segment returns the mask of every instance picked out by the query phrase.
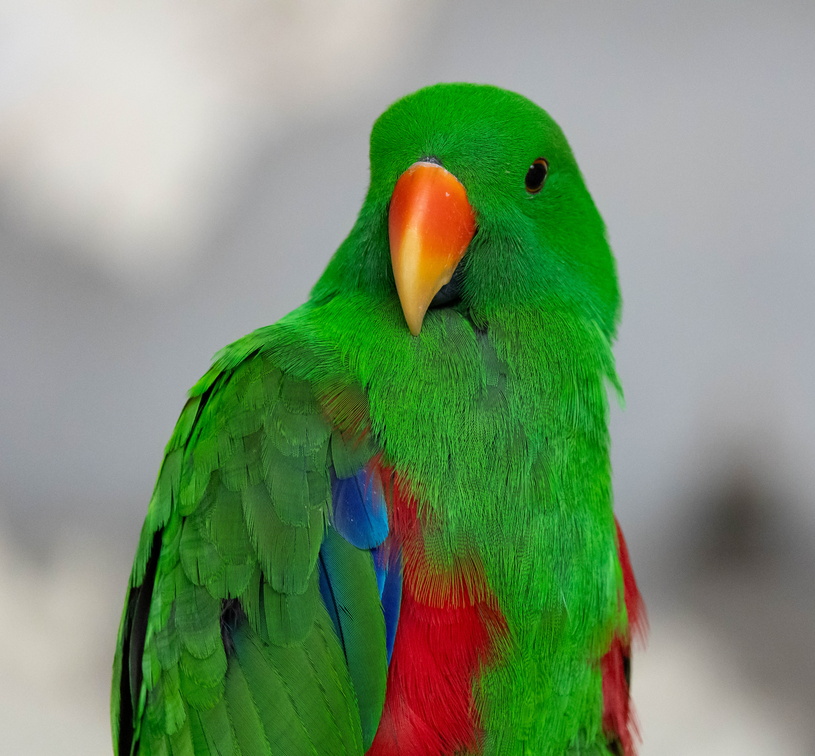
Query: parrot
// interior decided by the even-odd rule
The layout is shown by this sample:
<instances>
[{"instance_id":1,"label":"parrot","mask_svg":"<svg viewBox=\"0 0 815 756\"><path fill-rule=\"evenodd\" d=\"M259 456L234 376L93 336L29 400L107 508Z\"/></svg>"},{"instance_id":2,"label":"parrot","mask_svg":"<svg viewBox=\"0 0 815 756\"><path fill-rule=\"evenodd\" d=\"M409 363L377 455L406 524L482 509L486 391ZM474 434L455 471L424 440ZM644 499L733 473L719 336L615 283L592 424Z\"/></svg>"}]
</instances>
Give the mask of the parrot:
<instances>
[{"instance_id":1,"label":"parrot","mask_svg":"<svg viewBox=\"0 0 815 756\"><path fill-rule=\"evenodd\" d=\"M608 394L621 394L612 351L621 305L616 268L604 224L561 129L543 109L519 94L486 84L446 83L425 87L396 101L375 121L370 137L370 183L358 217L302 307L224 348L189 394L164 454L136 550L114 657L111 703L114 752L119 756L327 756L558 755L633 756L639 738L629 694L631 645L644 623L644 609L612 503Z\"/></svg>"}]
</instances>

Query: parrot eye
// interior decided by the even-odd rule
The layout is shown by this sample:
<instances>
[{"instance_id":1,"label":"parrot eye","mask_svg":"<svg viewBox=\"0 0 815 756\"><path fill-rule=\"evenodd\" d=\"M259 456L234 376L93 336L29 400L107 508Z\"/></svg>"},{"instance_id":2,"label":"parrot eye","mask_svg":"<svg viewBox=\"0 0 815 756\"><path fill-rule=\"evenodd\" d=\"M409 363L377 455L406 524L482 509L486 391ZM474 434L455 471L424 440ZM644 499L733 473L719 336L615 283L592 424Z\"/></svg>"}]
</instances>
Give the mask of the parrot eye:
<instances>
[{"instance_id":1,"label":"parrot eye","mask_svg":"<svg viewBox=\"0 0 815 756\"><path fill-rule=\"evenodd\" d=\"M525 178L525 184L527 192L531 194L538 193L541 189L548 173L549 166L548 161L543 158L537 158L529 168Z\"/></svg>"}]
</instances>

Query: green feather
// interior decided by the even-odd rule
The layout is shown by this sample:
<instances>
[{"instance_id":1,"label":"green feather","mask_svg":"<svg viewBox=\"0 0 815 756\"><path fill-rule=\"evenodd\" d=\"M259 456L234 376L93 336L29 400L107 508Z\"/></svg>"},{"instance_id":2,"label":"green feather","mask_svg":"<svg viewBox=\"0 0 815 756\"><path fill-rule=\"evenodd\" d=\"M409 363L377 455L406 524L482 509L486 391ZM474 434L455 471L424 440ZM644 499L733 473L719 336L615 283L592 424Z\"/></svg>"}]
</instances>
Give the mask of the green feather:
<instances>
[{"instance_id":1,"label":"green feather","mask_svg":"<svg viewBox=\"0 0 815 756\"><path fill-rule=\"evenodd\" d=\"M370 746L377 728L385 699L386 667L382 662L386 654L384 617L378 599L378 587L370 553L353 546L332 529L328 529L321 557L328 564L333 596L337 602L340 627L340 641L346 657L360 712L363 737L366 749Z\"/></svg>"},{"instance_id":2,"label":"green feather","mask_svg":"<svg viewBox=\"0 0 815 756\"><path fill-rule=\"evenodd\" d=\"M209 657L221 643L220 626L221 602L212 597L204 588L188 583L179 590L175 603L175 612L176 628L183 647L194 656L201 658Z\"/></svg>"},{"instance_id":3,"label":"green feather","mask_svg":"<svg viewBox=\"0 0 815 756\"><path fill-rule=\"evenodd\" d=\"M170 736L170 747L173 756L196 756L195 746L194 745L190 720L187 716L184 721L177 731Z\"/></svg>"},{"instance_id":4,"label":"green feather","mask_svg":"<svg viewBox=\"0 0 815 756\"><path fill-rule=\"evenodd\" d=\"M211 541L216 545L216 549L223 561L229 564L241 565L254 560L252 556L252 549L243 513L242 498L240 492L232 491L222 484L216 493L214 503L205 521L205 529Z\"/></svg>"},{"instance_id":5,"label":"green feather","mask_svg":"<svg viewBox=\"0 0 815 756\"><path fill-rule=\"evenodd\" d=\"M276 590L264 580L258 571L243 597L242 603L252 627L263 640L278 645L288 646L302 642L312 627L320 599L315 575L308 581L305 591L301 593L285 593Z\"/></svg>"},{"instance_id":6,"label":"green feather","mask_svg":"<svg viewBox=\"0 0 815 756\"><path fill-rule=\"evenodd\" d=\"M180 688L184 699L191 706L200 711L204 711L210 709L218 703L224 694L224 679L227 669L227 659L222 647L203 659L198 658L187 651L183 649L179 662L179 672Z\"/></svg>"},{"instance_id":7,"label":"green feather","mask_svg":"<svg viewBox=\"0 0 815 756\"><path fill-rule=\"evenodd\" d=\"M266 736L282 754L307 754L315 752L310 736L304 722L295 711L287 686L276 667L270 663L263 645L254 637L237 637L236 641L241 665L258 702L258 710Z\"/></svg>"},{"instance_id":8,"label":"green feather","mask_svg":"<svg viewBox=\"0 0 815 756\"><path fill-rule=\"evenodd\" d=\"M229 716L225 698L221 698L212 708L191 712L191 727L196 748L196 754L212 754L212 756L240 756L241 752L238 747L233 726ZM203 748L202 743L207 744Z\"/></svg>"},{"instance_id":9,"label":"green feather","mask_svg":"<svg viewBox=\"0 0 815 756\"><path fill-rule=\"evenodd\" d=\"M311 510L307 524L301 527L287 525L278 517L275 506L259 505L262 498L258 497L244 498L244 509L250 537L257 558L272 587L281 592L299 593L305 590L313 573L323 534L324 522L324 513L319 510Z\"/></svg>"},{"instance_id":10,"label":"green feather","mask_svg":"<svg viewBox=\"0 0 815 756\"><path fill-rule=\"evenodd\" d=\"M186 577L196 585L204 585L215 578L223 566L222 560L213 542L203 534L204 524L200 517L187 517L183 524L181 540L179 548L180 554L180 560Z\"/></svg>"},{"instance_id":11,"label":"green feather","mask_svg":"<svg viewBox=\"0 0 815 756\"><path fill-rule=\"evenodd\" d=\"M175 608L171 603L170 608L170 614L166 623L155 632L154 639L156 655L163 670L168 670L172 667L178 665L182 651L180 639L175 623L174 616Z\"/></svg>"},{"instance_id":12,"label":"green feather","mask_svg":"<svg viewBox=\"0 0 815 756\"><path fill-rule=\"evenodd\" d=\"M362 754L362 744L359 714L343 657L324 607L319 605L315 624L305 643L293 646L270 646L268 654L271 662L285 680L294 709L306 726L318 754L328 756L340 753Z\"/></svg>"},{"instance_id":13,"label":"green feather","mask_svg":"<svg viewBox=\"0 0 815 756\"><path fill-rule=\"evenodd\" d=\"M269 740L265 733L254 691L249 687L241 665L233 662L226 677L226 694L227 706L233 726L237 741L243 754L257 754L257 756L273 756Z\"/></svg>"}]
</instances>

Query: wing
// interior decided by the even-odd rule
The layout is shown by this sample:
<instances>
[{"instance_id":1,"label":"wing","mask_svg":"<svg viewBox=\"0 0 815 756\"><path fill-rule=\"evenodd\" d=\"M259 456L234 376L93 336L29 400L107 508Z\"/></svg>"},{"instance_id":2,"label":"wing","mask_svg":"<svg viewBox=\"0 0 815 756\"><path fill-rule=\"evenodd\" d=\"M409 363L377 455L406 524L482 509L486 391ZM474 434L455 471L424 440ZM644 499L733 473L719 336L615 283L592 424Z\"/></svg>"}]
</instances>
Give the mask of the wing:
<instances>
[{"instance_id":1,"label":"wing","mask_svg":"<svg viewBox=\"0 0 815 756\"><path fill-rule=\"evenodd\" d=\"M387 515L369 436L347 433L326 417L311 384L282 372L265 351L245 348L228 349L192 392L168 445L138 546L114 664L112 708L114 742L118 755L140 754L362 754L372 740L382 711L389 655L397 618L401 580L397 558L382 545L388 532ZM334 396L335 408L349 401Z\"/></svg>"}]
</instances>

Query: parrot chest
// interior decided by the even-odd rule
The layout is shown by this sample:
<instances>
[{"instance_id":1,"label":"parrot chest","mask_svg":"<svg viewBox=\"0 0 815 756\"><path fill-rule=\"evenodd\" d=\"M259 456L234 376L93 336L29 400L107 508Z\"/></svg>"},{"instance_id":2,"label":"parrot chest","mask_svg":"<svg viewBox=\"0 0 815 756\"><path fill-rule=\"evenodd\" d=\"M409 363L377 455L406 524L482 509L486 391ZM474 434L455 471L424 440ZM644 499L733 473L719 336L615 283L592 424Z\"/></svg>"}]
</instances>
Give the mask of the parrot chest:
<instances>
[{"instance_id":1,"label":"parrot chest","mask_svg":"<svg viewBox=\"0 0 815 756\"><path fill-rule=\"evenodd\" d=\"M381 450L380 463L392 476L396 493L390 525L403 554L404 592L391 669L403 681L402 694L423 690L423 720L431 724L439 711L475 712L475 720L454 716L449 721L470 721L470 732L483 731L486 741L543 744L554 731L562 743L572 743L578 731L599 732L602 700L599 660L606 651L619 613L619 586L611 498L605 379L611 372L608 347L597 330L556 313L537 312L537 322L507 322L481 333L449 309L428 316L419 339L401 333L388 340L367 341L364 323L355 330L359 340L349 346L343 361L366 397L371 436ZM497 745L484 752L515 753ZM466 751L467 737L454 738ZM447 724L436 722L435 729L447 732ZM458 698L441 681L451 681ZM444 665L458 658L455 670Z\"/></svg>"},{"instance_id":2,"label":"parrot chest","mask_svg":"<svg viewBox=\"0 0 815 756\"><path fill-rule=\"evenodd\" d=\"M603 374L546 350L534 354L478 336L469 351L435 359L432 369L418 363L399 389L388 394L388 403L380 405L377 385L370 401L375 412L383 407L379 431L387 462L394 468L409 508L407 522L416 521L403 556L408 601L402 609L423 628L446 628L441 638L431 638L421 634L435 658L449 658L449 647L471 649L470 666L437 675L457 681L467 691L481 691L473 700L485 702L488 714L479 723L488 740L507 730L513 740L523 731L531 744L562 721L575 721L593 731L603 706L598 666L618 617L618 578L611 497ZM441 612L446 619L425 617L426 612ZM424 670L435 668L422 660Z\"/></svg>"},{"instance_id":3,"label":"parrot chest","mask_svg":"<svg viewBox=\"0 0 815 756\"><path fill-rule=\"evenodd\" d=\"M553 722L576 715L596 720L602 709L600 675L592 673L592 661L601 658L617 613L613 529L609 503L594 508L593 487L585 483L604 469L600 461L590 462L585 443L573 437L543 440L533 455L529 450L534 427L486 421L478 442L465 451L482 460L483 468L472 468L472 477L447 478L452 494L421 500L422 487L397 474L395 531L403 546L404 593L394 658L400 676L397 689L436 731L446 733L463 748L504 738L544 742ZM434 691L419 703L410 699L413 691ZM498 745L484 752L510 753L515 751Z\"/></svg>"}]
</instances>

